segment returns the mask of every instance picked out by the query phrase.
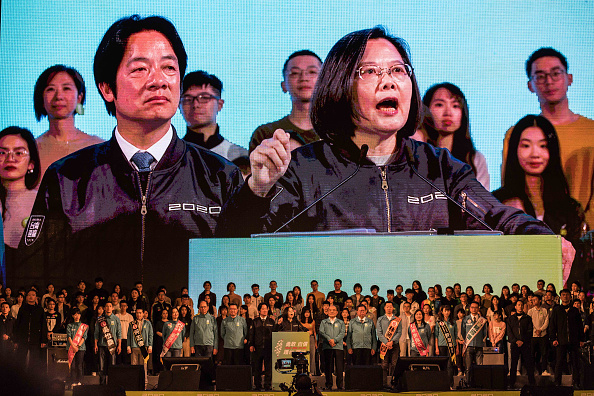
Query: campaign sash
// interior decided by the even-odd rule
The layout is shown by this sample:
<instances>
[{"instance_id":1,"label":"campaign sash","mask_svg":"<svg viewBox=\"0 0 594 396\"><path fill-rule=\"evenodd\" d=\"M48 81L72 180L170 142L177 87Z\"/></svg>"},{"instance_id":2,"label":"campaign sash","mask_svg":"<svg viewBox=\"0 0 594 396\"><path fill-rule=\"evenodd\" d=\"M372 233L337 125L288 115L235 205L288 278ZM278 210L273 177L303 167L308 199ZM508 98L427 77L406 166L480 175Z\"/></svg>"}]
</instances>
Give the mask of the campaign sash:
<instances>
[{"instance_id":1,"label":"campaign sash","mask_svg":"<svg viewBox=\"0 0 594 396\"><path fill-rule=\"evenodd\" d=\"M398 326L401 320L400 318L394 317L391 321L389 326L384 335L386 339L390 340L396 332ZM382 343L380 347L380 357L383 361L388 350L388 346Z\"/></svg>"},{"instance_id":2,"label":"campaign sash","mask_svg":"<svg viewBox=\"0 0 594 396\"><path fill-rule=\"evenodd\" d=\"M88 325L81 323L72 341L72 343L78 346L80 346L84 333L87 329ZM76 353L72 345L70 345L68 352L68 365L70 369L70 367Z\"/></svg>"},{"instance_id":3,"label":"campaign sash","mask_svg":"<svg viewBox=\"0 0 594 396\"><path fill-rule=\"evenodd\" d=\"M421 356L428 356L428 351L421 338L416 325L416 322L412 322L409 327L411 331L412 340L414 343L416 348L419 352Z\"/></svg>"},{"instance_id":4,"label":"campaign sash","mask_svg":"<svg viewBox=\"0 0 594 396\"><path fill-rule=\"evenodd\" d=\"M442 333L443 334L446 341L450 358L455 365L456 363L455 345L452 336L448 327L445 321L438 321L438 324Z\"/></svg>"},{"instance_id":5,"label":"campaign sash","mask_svg":"<svg viewBox=\"0 0 594 396\"><path fill-rule=\"evenodd\" d=\"M180 335L182 330L184 329L185 325L183 322L178 320L172 332L168 337L163 346L162 353L161 351L160 357L163 358L168 351L179 336Z\"/></svg>"},{"instance_id":6,"label":"campaign sash","mask_svg":"<svg viewBox=\"0 0 594 396\"><path fill-rule=\"evenodd\" d=\"M487 322L487 320L483 317L479 317L477 321L470 330L467 334L465 339L463 351L463 355L465 353L468 346L471 341L475 338L478 333Z\"/></svg>"},{"instance_id":7,"label":"campaign sash","mask_svg":"<svg viewBox=\"0 0 594 396\"><path fill-rule=\"evenodd\" d=\"M130 324L131 327L132 325L132 330L135 341L137 345L140 349L145 363L147 363L149 358L149 353L147 348L142 337L141 329L139 325L137 319Z\"/></svg>"},{"instance_id":8,"label":"campaign sash","mask_svg":"<svg viewBox=\"0 0 594 396\"><path fill-rule=\"evenodd\" d=\"M117 347L114 339L109 327L107 323L107 320L105 316L102 316L98 317L98 322L102 332L107 344L107 347L111 355L115 355Z\"/></svg>"}]
</instances>

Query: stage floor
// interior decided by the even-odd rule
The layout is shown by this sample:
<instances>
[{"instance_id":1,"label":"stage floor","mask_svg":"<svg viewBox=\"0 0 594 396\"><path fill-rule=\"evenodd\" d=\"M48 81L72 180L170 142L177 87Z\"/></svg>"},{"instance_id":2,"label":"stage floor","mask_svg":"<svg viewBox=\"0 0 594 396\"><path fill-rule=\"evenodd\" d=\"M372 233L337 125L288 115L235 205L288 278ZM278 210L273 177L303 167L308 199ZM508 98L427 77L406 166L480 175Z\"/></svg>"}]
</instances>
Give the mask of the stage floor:
<instances>
[{"instance_id":1,"label":"stage floor","mask_svg":"<svg viewBox=\"0 0 594 396\"><path fill-rule=\"evenodd\" d=\"M405 395L430 396L520 396L520 389L503 391L482 389L466 389L462 390L440 391L439 392L431 391L394 392L386 390L378 391L322 391L322 395L335 396L380 396L401 394ZM287 396L287 392L277 391L163 391L156 390L158 380L158 376L149 376L148 387L155 390L137 391L127 391L126 396ZM553 376L536 376L537 384L547 386L552 384ZM574 396L594 396L594 390L574 390ZM91 385L99 383L99 377L85 376L84 380L84 384ZM518 376L517 382L516 386L520 387L528 383L527 376ZM571 386L571 375L564 375L562 383L565 386ZM318 384L324 384L324 377L311 377ZM456 386L462 377L456 376L454 378ZM72 396L73 392L70 390L66 391L66 396Z\"/></svg>"}]
</instances>

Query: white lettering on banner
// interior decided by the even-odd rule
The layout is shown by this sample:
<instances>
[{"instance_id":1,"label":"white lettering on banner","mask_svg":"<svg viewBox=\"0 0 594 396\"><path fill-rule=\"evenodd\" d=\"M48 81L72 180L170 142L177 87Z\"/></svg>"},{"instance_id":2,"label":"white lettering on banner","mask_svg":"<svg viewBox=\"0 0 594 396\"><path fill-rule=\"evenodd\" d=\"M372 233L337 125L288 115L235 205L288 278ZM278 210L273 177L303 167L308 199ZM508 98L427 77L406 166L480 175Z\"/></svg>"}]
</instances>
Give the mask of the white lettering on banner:
<instances>
[{"instance_id":1,"label":"white lettering on banner","mask_svg":"<svg viewBox=\"0 0 594 396\"><path fill-rule=\"evenodd\" d=\"M206 206L198 204L192 203L169 203L168 207L168 211L194 211L200 213L210 214L212 215L216 214L220 214L222 209L220 206Z\"/></svg>"},{"instance_id":2,"label":"white lettering on banner","mask_svg":"<svg viewBox=\"0 0 594 396\"><path fill-rule=\"evenodd\" d=\"M438 192L434 192L434 193L419 197L411 196L407 196L407 202L410 204L416 204L414 205L425 204L431 202L435 199L435 200L439 199L443 199L443 200L447 199L442 193Z\"/></svg>"}]
</instances>

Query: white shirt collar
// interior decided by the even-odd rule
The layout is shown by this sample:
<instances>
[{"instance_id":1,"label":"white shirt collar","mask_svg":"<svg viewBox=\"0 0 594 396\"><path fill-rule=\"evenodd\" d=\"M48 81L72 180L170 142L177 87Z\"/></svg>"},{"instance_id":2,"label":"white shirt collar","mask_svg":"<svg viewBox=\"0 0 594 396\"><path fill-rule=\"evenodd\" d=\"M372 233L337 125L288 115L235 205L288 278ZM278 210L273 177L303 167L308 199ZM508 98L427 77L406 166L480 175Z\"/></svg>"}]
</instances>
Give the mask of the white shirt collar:
<instances>
[{"instance_id":1,"label":"white shirt collar","mask_svg":"<svg viewBox=\"0 0 594 396\"><path fill-rule=\"evenodd\" d=\"M151 169L152 171L163 156L173 137L173 130L171 125L165 135L158 141L146 150L142 150L136 147L125 139L119 132L119 131L116 125L115 132L115 137L118 144L124 155L134 169L138 170L137 166L131 161L132 156L139 151L148 152L157 160L151 164Z\"/></svg>"}]
</instances>

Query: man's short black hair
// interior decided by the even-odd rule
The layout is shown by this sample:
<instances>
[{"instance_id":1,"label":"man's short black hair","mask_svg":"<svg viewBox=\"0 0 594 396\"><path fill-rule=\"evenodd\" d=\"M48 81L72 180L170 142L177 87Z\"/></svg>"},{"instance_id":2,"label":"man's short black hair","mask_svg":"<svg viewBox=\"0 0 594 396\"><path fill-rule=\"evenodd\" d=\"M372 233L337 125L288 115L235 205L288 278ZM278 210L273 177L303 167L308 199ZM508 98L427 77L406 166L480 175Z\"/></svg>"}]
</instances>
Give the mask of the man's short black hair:
<instances>
[{"instance_id":1,"label":"man's short black hair","mask_svg":"<svg viewBox=\"0 0 594 396\"><path fill-rule=\"evenodd\" d=\"M263 302L259 304L258 305L258 311L260 311L263 306L269 307L268 306L268 305Z\"/></svg>"},{"instance_id":2,"label":"man's short black hair","mask_svg":"<svg viewBox=\"0 0 594 396\"><path fill-rule=\"evenodd\" d=\"M539 299L537 300L542 300L542 296L539 294L533 294L532 297Z\"/></svg>"},{"instance_id":3,"label":"man's short black hair","mask_svg":"<svg viewBox=\"0 0 594 396\"><path fill-rule=\"evenodd\" d=\"M74 68L59 64L51 66L41 73L36 82L34 90L34 107L36 120L40 121L42 117L47 116L47 112L44 106L44 101L43 94L45 89L53 78L60 72L66 72L73 80L78 92L78 95L82 95L81 105L82 103L84 105L86 97L86 89L84 81L80 73Z\"/></svg>"},{"instance_id":4,"label":"man's short black hair","mask_svg":"<svg viewBox=\"0 0 594 396\"><path fill-rule=\"evenodd\" d=\"M322 304L323 305L330 305L330 302L328 300L324 300Z\"/></svg>"},{"instance_id":5,"label":"man's short black hair","mask_svg":"<svg viewBox=\"0 0 594 396\"><path fill-rule=\"evenodd\" d=\"M568 68L568 63L566 58L563 54L556 50L551 47L542 47L534 52L530 55L526 62L526 73L528 78L531 79L532 65L533 63L540 58L545 57L554 57L558 58L564 67L567 72Z\"/></svg>"},{"instance_id":6,"label":"man's short black hair","mask_svg":"<svg viewBox=\"0 0 594 396\"><path fill-rule=\"evenodd\" d=\"M243 298L249 297L250 299L251 297L252 296L248 293L245 293L243 296Z\"/></svg>"},{"instance_id":7,"label":"man's short black hair","mask_svg":"<svg viewBox=\"0 0 594 396\"><path fill-rule=\"evenodd\" d=\"M234 282L229 282L227 285L227 291L229 291L231 285L233 285L236 289L236 286Z\"/></svg>"},{"instance_id":8,"label":"man's short black hair","mask_svg":"<svg viewBox=\"0 0 594 396\"><path fill-rule=\"evenodd\" d=\"M393 289L388 289L387 291L387 295L395 295L395 293Z\"/></svg>"},{"instance_id":9,"label":"man's short black hair","mask_svg":"<svg viewBox=\"0 0 594 396\"><path fill-rule=\"evenodd\" d=\"M384 303L385 305L390 304L394 307L394 302L389 300Z\"/></svg>"},{"instance_id":10,"label":"man's short black hair","mask_svg":"<svg viewBox=\"0 0 594 396\"><path fill-rule=\"evenodd\" d=\"M259 284L255 283L251 285L252 290L255 286L256 287L259 289L260 288Z\"/></svg>"},{"instance_id":11,"label":"man's short black hair","mask_svg":"<svg viewBox=\"0 0 594 396\"><path fill-rule=\"evenodd\" d=\"M96 277L95 279L95 283L99 282L104 283L104 281L102 277Z\"/></svg>"},{"instance_id":12,"label":"man's short black hair","mask_svg":"<svg viewBox=\"0 0 594 396\"><path fill-rule=\"evenodd\" d=\"M359 283L355 283L353 287L353 290L354 292L357 287L361 289L362 291L362 285Z\"/></svg>"},{"instance_id":13,"label":"man's short black hair","mask_svg":"<svg viewBox=\"0 0 594 396\"><path fill-rule=\"evenodd\" d=\"M319 284L317 280L315 280L315 279L311 281L310 284L311 285L315 282L317 284Z\"/></svg>"},{"instance_id":14,"label":"man's short black hair","mask_svg":"<svg viewBox=\"0 0 594 396\"><path fill-rule=\"evenodd\" d=\"M212 288L212 285L210 281L207 281L203 282L203 287L207 286L205 285L207 284L211 286Z\"/></svg>"},{"instance_id":15,"label":"man's short black hair","mask_svg":"<svg viewBox=\"0 0 594 396\"><path fill-rule=\"evenodd\" d=\"M342 280L337 278L337 279L334 280L334 283L339 282L342 286Z\"/></svg>"},{"instance_id":16,"label":"man's short black hair","mask_svg":"<svg viewBox=\"0 0 594 396\"><path fill-rule=\"evenodd\" d=\"M233 302L232 301L229 305L229 307L234 306L237 308L239 308L239 305L237 303Z\"/></svg>"},{"instance_id":17,"label":"man's short black hair","mask_svg":"<svg viewBox=\"0 0 594 396\"><path fill-rule=\"evenodd\" d=\"M374 289L378 291L378 293L380 289L378 285L373 285L370 287L370 291L373 291Z\"/></svg>"},{"instance_id":18,"label":"man's short black hair","mask_svg":"<svg viewBox=\"0 0 594 396\"><path fill-rule=\"evenodd\" d=\"M312 51L310 50L301 50L294 52L288 57L283 66L283 70L282 71L283 77L284 77L287 70L288 64L290 60L296 57L301 56L312 56L318 59L320 63L323 63L320 57Z\"/></svg>"},{"instance_id":19,"label":"man's short black hair","mask_svg":"<svg viewBox=\"0 0 594 396\"><path fill-rule=\"evenodd\" d=\"M183 79L181 90L182 96L190 87L195 86L200 87L210 85L218 94L220 97L223 90L223 85L220 79L214 75L201 70L188 73Z\"/></svg>"},{"instance_id":20,"label":"man's short black hair","mask_svg":"<svg viewBox=\"0 0 594 396\"><path fill-rule=\"evenodd\" d=\"M169 42L177 58L179 66L180 76L185 75L187 63L187 53L175 27L170 21L163 17L159 16L153 16L142 18L138 15L133 15L121 19L115 22L106 32L96 52L93 66L95 81L97 88L103 83L107 84L113 92L115 98L117 96L116 75L124 56L129 38L134 34L145 31L156 31L164 35ZM115 116L115 104L104 100L108 114Z\"/></svg>"},{"instance_id":21,"label":"man's short black hair","mask_svg":"<svg viewBox=\"0 0 594 396\"><path fill-rule=\"evenodd\" d=\"M409 288L410 289L406 289L405 294L405 295L410 293L413 294L414 294L414 290Z\"/></svg>"}]
</instances>

